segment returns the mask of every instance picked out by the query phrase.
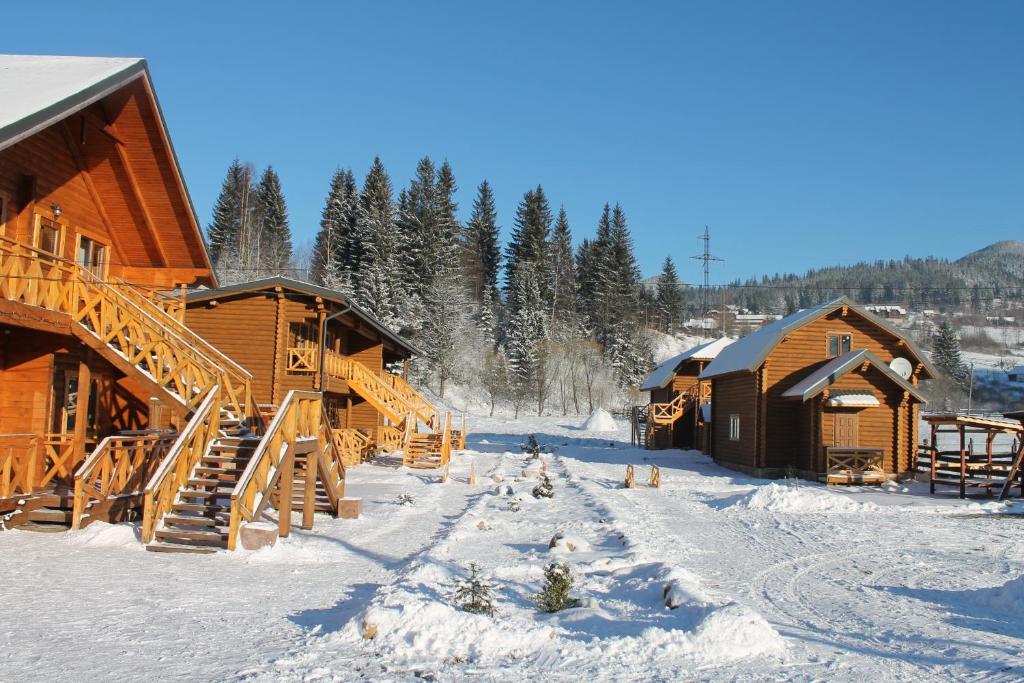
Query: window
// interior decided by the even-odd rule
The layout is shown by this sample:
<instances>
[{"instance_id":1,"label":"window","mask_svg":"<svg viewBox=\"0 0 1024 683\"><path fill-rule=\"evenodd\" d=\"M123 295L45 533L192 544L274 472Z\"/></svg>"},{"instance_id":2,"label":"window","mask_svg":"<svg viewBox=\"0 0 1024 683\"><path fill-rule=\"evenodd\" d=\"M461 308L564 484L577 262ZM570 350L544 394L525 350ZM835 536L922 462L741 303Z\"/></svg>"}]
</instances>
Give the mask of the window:
<instances>
[{"instance_id":1,"label":"window","mask_svg":"<svg viewBox=\"0 0 1024 683\"><path fill-rule=\"evenodd\" d=\"M737 414L731 414L729 417L729 439L733 441L740 441L740 416Z\"/></svg>"},{"instance_id":2,"label":"window","mask_svg":"<svg viewBox=\"0 0 1024 683\"><path fill-rule=\"evenodd\" d=\"M852 350L852 335L848 334L830 334L828 338L828 355L830 359L849 352Z\"/></svg>"},{"instance_id":3,"label":"window","mask_svg":"<svg viewBox=\"0 0 1024 683\"><path fill-rule=\"evenodd\" d=\"M38 225L36 235L35 246L40 250L55 255L59 255L61 238L61 225L53 220L40 216L38 219Z\"/></svg>"},{"instance_id":4,"label":"window","mask_svg":"<svg viewBox=\"0 0 1024 683\"><path fill-rule=\"evenodd\" d=\"M77 264L89 271L94 275L101 279L104 275L104 269L107 247L104 245L86 236L79 236L79 240L76 258Z\"/></svg>"}]
</instances>

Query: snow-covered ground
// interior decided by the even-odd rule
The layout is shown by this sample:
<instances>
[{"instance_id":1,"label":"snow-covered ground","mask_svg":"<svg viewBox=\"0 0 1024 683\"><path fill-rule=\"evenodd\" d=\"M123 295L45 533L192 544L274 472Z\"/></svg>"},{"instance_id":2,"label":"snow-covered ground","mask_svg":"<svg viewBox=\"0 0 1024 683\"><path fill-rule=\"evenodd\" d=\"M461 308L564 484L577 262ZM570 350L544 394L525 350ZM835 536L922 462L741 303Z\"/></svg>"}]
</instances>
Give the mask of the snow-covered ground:
<instances>
[{"instance_id":1,"label":"snow-covered ground","mask_svg":"<svg viewBox=\"0 0 1024 683\"><path fill-rule=\"evenodd\" d=\"M0 680L414 680L570 680L1019 680L1024 674L1024 517L1013 514L1024 507L929 496L925 484L833 489L813 484L760 481L720 468L697 452L633 450L625 423L615 431L586 431L580 418L478 419L471 419L470 451L455 455L447 484L437 472L409 471L386 459L350 471L349 493L365 498L365 515L355 522L319 516L314 531L295 531L271 550L209 556L168 556L143 552L130 527L95 525L82 532L54 535L15 531L0 533L0 565L6 576L0 656ZM532 605L547 562L568 562L581 606L552 615L540 614ZM472 561L496 587L498 615L491 619L455 609L450 594ZM518 448L530 433L551 452L532 462ZM556 492L550 500L530 495L545 471ZM636 466L638 488L621 488L627 463ZM661 489L646 486L652 464L661 468ZM466 481L475 463L477 484Z\"/></svg>"}]
</instances>

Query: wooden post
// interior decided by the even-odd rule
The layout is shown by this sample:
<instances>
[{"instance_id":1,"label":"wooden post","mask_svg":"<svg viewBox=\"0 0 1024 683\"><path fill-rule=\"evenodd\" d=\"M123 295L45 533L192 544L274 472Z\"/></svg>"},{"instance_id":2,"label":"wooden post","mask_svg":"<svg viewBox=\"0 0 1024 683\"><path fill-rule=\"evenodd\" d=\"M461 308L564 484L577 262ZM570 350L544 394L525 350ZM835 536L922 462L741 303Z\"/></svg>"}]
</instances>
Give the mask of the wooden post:
<instances>
[{"instance_id":1,"label":"wooden post","mask_svg":"<svg viewBox=\"0 0 1024 683\"><path fill-rule=\"evenodd\" d=\"M307 453L304 492L304 501L302 527L304 529L312 529L314 524L314 519L316 495L316 484L318 472L318 460L322 452L318 444L317 449Z\"/></svg>"},{"instance_id":2,"label":"wooden post","mask_svg":"<svg viewBox=\"0 0 1024 683\"><path fill-rule=\"evenodd\" d=\"M84 357L79 361L77 394L74 427L74 434L72 447L75 451L68 464L69 474L73 475L76 465L85 458L85 442L88 423L88 417L91 388L91 370L89 366L90 354L86 351ZM58 449L57 457L61 457Z\"/></svg>"},{"instance_id":3,"label":"wooden post","mask_svg":"<svg viewBox=\"0 0 1024 683\"><path fill-rule=\"evenodd\" d=\"M279 537L288 537L290 531L292 498L294 487L294 445L289 443L282 463L280 476L278 481L279 497Z\"/></svg>"},{"instance_id":4,"label":"wooden post","mask_svg":"<svg viewBox=\"0 0 1024 683\"><path fill-rule=\"evenodd\" d=\"M635 477L634 468L632 464L628 464L626 470L626 474L624 484L625 488L631 489L635 487Z\"/></svg>"},{"instance_id":5,"label":"wooden post","mask_svg":"<svg viewBox=\"0 0 1024 683\"><path fill-rule=\"evenodd\" d=\"M660 488L661 479L660 474L660 468L656 465L652 465L649 483L652 487L656 488Z\"/></svg>"},{"instance_id":6,"label":"wooden post","mask_svg":"<svg viewBox=\"0 0 1024 683\"><path fill-rule=\"evenodd\" d=\"M966 491L966 458L967 456L965 440L965 429L963 425L959 425L960 459L960 498L964 500Z\"/></svg>"},{"instance_id":7,"label":"wooden post","mask_svg":"<svg viewBox=\"0 0 1024 683\"><path fill-rule=\"evenodd\" d=\"M471 463L471 468L469 477L468 482L471 485L475 485L477 482L476 466L475 461Z\"/></svg>"}]
</instances>

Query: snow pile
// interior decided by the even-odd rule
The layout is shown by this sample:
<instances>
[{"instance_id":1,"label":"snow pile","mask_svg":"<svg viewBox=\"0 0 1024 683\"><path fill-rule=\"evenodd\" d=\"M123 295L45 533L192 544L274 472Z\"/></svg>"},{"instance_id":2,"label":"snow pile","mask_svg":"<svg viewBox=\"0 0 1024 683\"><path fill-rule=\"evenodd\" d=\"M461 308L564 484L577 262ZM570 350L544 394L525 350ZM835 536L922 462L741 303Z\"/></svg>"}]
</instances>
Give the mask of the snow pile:
<instances>
[{"instance_id":1,"label":"snow pile","mask_svg":"<svg viewBox=\"0 0 1024 683\"><path fill-rule=\"evenodd\" d=\"M757 488L732 506L744 509L791 513L842 513L880 511L879 505L868 502L859 502L845 495L831 492L823 488L811 485L807 486L780 485L774 482Z\"/></svg>"},{"instance_id":2,"label":"snow pile","mask_svg":"<svg viewBox=\"0 0 1024 683\"><path fill-rule=\"evenodd\" d=\"M594 433L601 432L613 432L619 429L613 417L608 411L598 407L587 419L581 426L581 430Z\"/></svg>"},{"instance_id":3,"label":"snow pile","mask_svg":"<svg viewBox=\"0 0 1024 683\"><path fill-rule=\"evenodd\" d=\"M1024 609L1024 574L1000 586L993 588L970 591L972 600L976 600L976 604L984 609L1016 616Z\"/></svg>"},{"instance_id":4,"label":"snow pile","mask_svg":"<svg viewBox=\"0 0 1024 683\"><path fill-rule=\"evenodd\" d=\"M135 550L142 550L146 548L140 543L137 526L129 524L111 524L104 522L98 521L90 524L81 530L68 534L67 539L70 544L92 547L123 547Z\"/></svg>"}]
</instances>

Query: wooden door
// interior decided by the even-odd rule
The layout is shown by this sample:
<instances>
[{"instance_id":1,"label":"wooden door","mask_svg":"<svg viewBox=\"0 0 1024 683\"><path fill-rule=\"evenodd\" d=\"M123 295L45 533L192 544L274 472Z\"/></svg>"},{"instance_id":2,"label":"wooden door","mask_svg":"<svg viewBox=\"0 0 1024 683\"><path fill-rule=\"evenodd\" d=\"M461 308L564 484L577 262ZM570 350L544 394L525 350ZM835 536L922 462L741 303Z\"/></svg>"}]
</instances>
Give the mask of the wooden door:
<instances>
[{"instance_id":1,"label":"wooden door","mask_svg":"<svg viewBox=\"0 0 1024 683\"><path fill-rule=\"evenodd\" d=\"M858 417L857 413L834 413L834 441L833 445L836 447L858 447L859 428Z\"/></svg>"}]
</instances>

